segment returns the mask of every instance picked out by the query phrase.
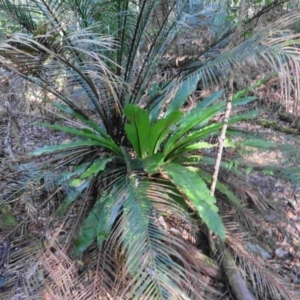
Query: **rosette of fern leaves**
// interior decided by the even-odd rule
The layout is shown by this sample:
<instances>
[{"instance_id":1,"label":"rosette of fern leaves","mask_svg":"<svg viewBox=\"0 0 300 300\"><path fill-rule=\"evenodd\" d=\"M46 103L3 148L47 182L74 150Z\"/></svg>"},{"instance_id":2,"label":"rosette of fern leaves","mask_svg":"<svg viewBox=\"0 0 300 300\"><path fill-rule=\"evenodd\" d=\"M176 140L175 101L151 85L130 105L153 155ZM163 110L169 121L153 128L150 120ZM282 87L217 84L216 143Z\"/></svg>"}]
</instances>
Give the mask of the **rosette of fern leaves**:
<instances>
[{"instance_id":1,"label":"rosette of fern leaves","mask_svg":"<svg viewBox=\"0 0 300 300\"><path fill-rule=\"evenodd\" d=\"M224 91L220 91L205 99L185 115L179 110L170 111L165 117L150 120L150 114L139 106L128 104L123 111L128 121L124 125L125 136L121 146L115 143L111 137L97 124L64 105L56 104L62 110L81 120L86 126L82 128L68 127L59 125L43 124L51 129L63 131L79 138L74 142L37 149L33 154L37 155L70 151L80 148L86 148L89 155L69 171L62 174L62 180L69 185L70 191L59 210L62 215L72 203L88 190L92 191L97 189L99 196L95 199L75 241L74 252L77 255L83 253L95 240L108 256L118 248L124 253L125 274L129 276L127 296L154 298L161 293L169 297L175 297L186 292L186 297L195 293L194 286L198 284L190 263L177 256L178 263L171 258L177 255L175 249L185 249L184 243L160 226L158 219L173 218L180 222L194 224L188 213L195 209L208 228L225 240L225 231L216 204L216 199L211 195L206 183L199 174L199 165L202 161L194 154L202 150L216 147L218 145L205 142L207 137L217 135L223 123L207 124L224 108L225 100L214 104ZM230 121L231 124L253 117L255 111L247 114L234 116ZM253 100L253 97L235 99L234 104L238 105ZM189 278L192 282L185 284L183 279Z\"/></svg>"}]
</instances>

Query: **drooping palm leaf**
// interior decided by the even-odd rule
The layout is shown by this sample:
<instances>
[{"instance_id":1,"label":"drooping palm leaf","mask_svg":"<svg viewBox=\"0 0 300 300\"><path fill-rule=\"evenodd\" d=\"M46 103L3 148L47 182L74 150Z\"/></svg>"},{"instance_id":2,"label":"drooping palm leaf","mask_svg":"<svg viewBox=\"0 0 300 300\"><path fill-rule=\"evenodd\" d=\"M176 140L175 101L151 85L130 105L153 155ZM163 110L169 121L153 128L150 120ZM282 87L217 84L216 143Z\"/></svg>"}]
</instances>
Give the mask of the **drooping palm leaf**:
<instances>
[{"instance_id":1,"label":"drooping palm leaf","mask_svg":"<svg viewBox=\"0 0 300 300\"><path fill-rule=\"evenodd\" d=\"M127 176L126 186L123 187L123 200L124 208L115 232L110 242L113 246L119 243L120 247L124 247L126 260L126 270L123 276L132 277L127 288L125 293L126 297L132 297L136 299L143 297L161 299L178 297L185 300L195 293L197 279L193 275L192 267L179 255L180 251L186 251L184 244L161 227L159 220L164 216L171 215L185 222L188 221L188 216L161 188L158 190L155 183L151 183L139 174ZM175 258L177 258L184 267L180 266ZM168 191L168 186L164 186L164 190ZM181 280L185 277L185 283Z\"/></svg>"},{"instance_id":2,"label":"drooping palm leaf","mask_svg":"<svg viewBox=\"0 0 300 300\"><path fill-rule=\"evenodd\" d=\"M223 226L222 222L218 214L218 209L216 205L216 199L211 195L209 190L202 178L195 173L192 169L188 169L179 165L170 163L162 166L162 175L170 180L180 191L188 200L192 202L200 216L210 229L220 236L221 239L225 239L225 230Z\"/></svg>"}]
</instances>

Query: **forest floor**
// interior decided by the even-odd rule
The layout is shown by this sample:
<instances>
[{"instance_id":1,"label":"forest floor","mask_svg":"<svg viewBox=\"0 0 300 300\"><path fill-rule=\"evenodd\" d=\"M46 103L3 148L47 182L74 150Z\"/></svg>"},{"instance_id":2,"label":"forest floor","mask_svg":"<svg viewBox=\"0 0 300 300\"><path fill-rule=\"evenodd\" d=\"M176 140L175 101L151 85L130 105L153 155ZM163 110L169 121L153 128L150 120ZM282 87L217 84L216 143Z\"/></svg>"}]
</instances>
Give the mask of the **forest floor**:
<instances>
[{"instance_id":1,"label":"forest floor","mask_svg":"<svg viewBox=\"0 0 300 300\"><path fill-rule=\"evenodd\" d=\"M281 169L299 165L300 139L298 134L288 135L273 128L265 128L254 121L241 124L242 129L250 129L264 135L266 140L274 142L281 146L272 150L262 150L254 152L243 153L243 163L252 165L253 169L246 169L242 180L246 184L255 188L261 196L280 208L280 215L271 210L264 215L264 221L271 228L268 235L262 232L257 232L257 243L248 242L246 246L251 252L273 266L277 273L288 282L293 284L297 291L300 287L300 185L297 185L297 178L283 178ZM19 208L25 204L14 202L14 194L18 194L20 190L25 189L22 185L29 172L33 172L31 160L28 156L34 149L49 145L53 145L67 141L70 137L66 134L39 126L36 122L47 121L52 121L51 116L42 114L37 110L18 110L18 106L13 109L2 114L0 121L0 139L1 143L0 152L0 203L9 202L9 207L5 205L0 210L2 218L6 213L12 217L8 220L0 219L0 226L24 222L24 208ZM271 107L267 107L264 111L260 113L260 117L287 127L291 125L278 119L277 114ZM28 226L32 234L38 238L48 225L29 221ZM231 164L236 153L225 150L223 158L223 162L228 162L228 168L239 168L239 165ZM29 206L27 206L27 213L34 219L35 215L34 211L40 202L36 203L31 202L32 213ZM47 220L47 211L39 215L43 220ZM250 194L250 200L256 202L255 197ZM226 297L221 299L231 299L228 293ZM1 269L0 271L0 291L1 289ZM210 284L217 286L214 280ZM1 261L1 244L0 246L0 263ZM225 289L222 283L220 289ZM287 145L291 146L285 151ZM0 230L0 239L2 235ZM281 218L284 214L285 218Z\"/></svg>"}]
</instances>

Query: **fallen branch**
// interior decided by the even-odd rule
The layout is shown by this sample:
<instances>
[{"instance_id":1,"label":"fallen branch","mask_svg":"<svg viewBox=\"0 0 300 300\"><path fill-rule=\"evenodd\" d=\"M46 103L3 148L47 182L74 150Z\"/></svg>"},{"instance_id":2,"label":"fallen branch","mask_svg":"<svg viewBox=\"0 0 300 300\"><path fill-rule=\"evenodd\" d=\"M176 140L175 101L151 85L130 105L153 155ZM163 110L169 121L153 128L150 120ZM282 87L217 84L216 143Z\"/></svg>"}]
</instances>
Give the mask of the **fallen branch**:
<instances>
[{"instance_id":1,"label":"fallen branch","mask_svg":"<svg viewBox=\"0 0 300 300\"><path fill-rule=\"evenodd\" d=\"M192 256L196 259L197 265L197 269L204 274L212 278L219 280L224 280L224 277L222 273L220 268L214 260L202 253L195 247L194 249L191 249Z\"/></svg>"},{"instance_id":2,"label":"fallen branch","mask_svg":"<svg viewBox=\"0 0 300 300\"><path fill-rule=\"evenodd\" d=\"M277 131L289 134L292 134L299 135L300 133L298 129L293 129L289 127L285 126L277 125L279 124L275 121L271 121L264 119L256 119L256 124L267 128L271 128Z\"/></svg>"}]
</instances>

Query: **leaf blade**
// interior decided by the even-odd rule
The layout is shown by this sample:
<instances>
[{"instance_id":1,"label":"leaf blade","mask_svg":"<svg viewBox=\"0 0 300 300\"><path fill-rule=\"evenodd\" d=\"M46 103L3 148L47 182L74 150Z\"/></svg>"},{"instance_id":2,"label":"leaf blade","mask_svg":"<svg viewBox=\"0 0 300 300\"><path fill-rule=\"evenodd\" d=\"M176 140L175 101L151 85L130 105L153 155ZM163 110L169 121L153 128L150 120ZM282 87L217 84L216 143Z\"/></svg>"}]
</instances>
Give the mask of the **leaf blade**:
<instances>
[{"instance_id":1,"label":"leaf blade","mask_svg":"<svg viewBox=\"0 0 300 300\"><path fill-rule=\"evenodd\" d=\"M81 174L80 179L84 179L92 175L97 175L99 172L104 170L106 166L107 163L112 161L114 159L111 157L101 157L103 158L96 159L92 164L85 172Z\"/></svg>"},{"instance_id":2,"label":"leaf blade","mask_svg":"<svg viewBox=\"0 0 300 300\"><path fill-rule=\"evenodd\" d=\"M91 131L90 131L86 129L79 129L71 127L42 123L40 123L40 125L48 128L53 129L70 134L89 139L101 142L107 148L114 151L115 153L119 153L120 155L121 151L120 148L113 142L111 138L106 138L98 136Z\"/></svg>"},{"instance_id":3,"label":"leaf blade","mask_svg":"<svg viewBox=\"0 0 300 300\"><path fill-rule=\"evenodd\" d=\"M181 118L182 114L183 113L179 111L175 111L171 113L165 118L158 120L151 129L150 132L148 151L149 155L155 154L159 148L159 147L163 140L170 131L171 131L170 126L174 124Z\"/></svg>"},{"instance_id":4,"label":"leaf blade","mask_svg":"<svg viewBox=\"0 0 300 300\"><path fill-rule=\"evenodd\" d=\"M194 172L178 164L169 163L161 166L161 173L171 181L178 189L182 193L192 202L196 209L199 215L202 219L212 231L216 233L223 241L226 236L224 227L220 217L217 212L219 208L215 205L216 199L212 196L203 179Z\"/></svg>"},{"instance_id":5,"label":"leaf blade","mask_svg":"<svg viewBox=\"0 0 300 300\"><path fill-rule=\"evenodd\" d=\"M146 157L148 148L148 144L150 131L150 122L148 113L142 109L138 106L129 104L125 107L123 111L125 115L132 124L125 124L125 129L128 138L132 144L138 156L142 158Z\"/></svg>"}]
</instances>

